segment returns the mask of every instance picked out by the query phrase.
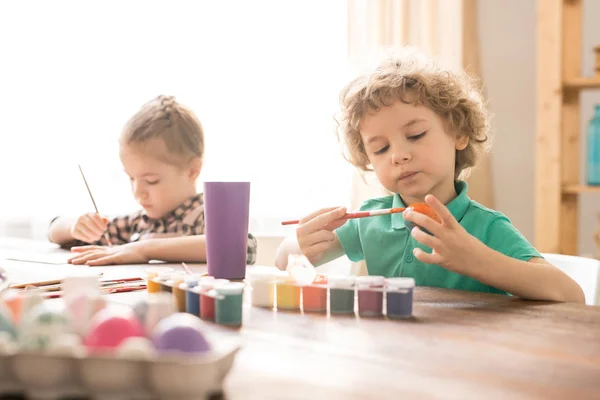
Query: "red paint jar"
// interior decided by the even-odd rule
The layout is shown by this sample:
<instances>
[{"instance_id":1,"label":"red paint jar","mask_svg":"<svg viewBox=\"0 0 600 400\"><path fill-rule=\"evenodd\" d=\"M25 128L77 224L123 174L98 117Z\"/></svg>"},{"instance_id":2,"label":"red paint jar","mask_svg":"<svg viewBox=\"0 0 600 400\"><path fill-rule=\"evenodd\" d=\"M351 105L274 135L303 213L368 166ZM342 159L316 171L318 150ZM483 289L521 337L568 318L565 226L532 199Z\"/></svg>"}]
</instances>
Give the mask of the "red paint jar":
<instances>
[{"instance_id":1,"label":"red paint jar","mask_svg":"<svg viewBox=\"0 0 600 400\"><path fill-rule=\"evenodd\" d=\"M217 286L225 284L229 282L229 280L223 279L207 279L205 280L200 280L197 287L199 288L200 314L200 319L207 321L215 321L215 299L214 294L209 292Z\"/></svg>"},{"instance_id":2,"label":"red paint jar","mask_svg":"<svg viewBox=\"0 0 600 400\"><path fill-rule=\"evenodd\" d=\"M358 296L358 314L362 317L378 317L383 315L383 295L385 282L385 278L382 276L358 276L356 279L356 285Z\"/></svg>"}]
</instances>

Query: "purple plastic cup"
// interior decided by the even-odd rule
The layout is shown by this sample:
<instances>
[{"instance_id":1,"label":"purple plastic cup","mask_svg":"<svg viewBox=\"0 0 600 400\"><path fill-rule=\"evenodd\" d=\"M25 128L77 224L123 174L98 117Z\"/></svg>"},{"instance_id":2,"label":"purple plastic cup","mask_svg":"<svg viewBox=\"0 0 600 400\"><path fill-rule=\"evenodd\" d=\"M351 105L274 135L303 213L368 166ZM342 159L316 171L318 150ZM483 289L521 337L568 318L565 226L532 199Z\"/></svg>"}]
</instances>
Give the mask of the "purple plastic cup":
<instances>
[{"instance_id":1,"label":"purple plastic cup","mask_svg":"<svg viewBox=\"0 0 600 400\"><path fill-rule=\"evenodd\" d=\"M208 275L218 278L234 280L245 278L247 255L250 192L250 182L204 182L205 229Z\"/></svg>"}]
</instances>

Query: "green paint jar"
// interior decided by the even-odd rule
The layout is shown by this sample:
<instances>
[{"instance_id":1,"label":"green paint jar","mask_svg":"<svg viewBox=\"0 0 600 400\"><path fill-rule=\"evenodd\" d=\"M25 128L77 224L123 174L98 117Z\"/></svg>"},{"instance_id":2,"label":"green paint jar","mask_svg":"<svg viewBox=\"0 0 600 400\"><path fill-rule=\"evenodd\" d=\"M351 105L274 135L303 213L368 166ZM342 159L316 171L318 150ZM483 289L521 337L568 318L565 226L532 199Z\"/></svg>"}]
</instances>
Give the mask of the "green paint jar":
<instances>
[{"instance_id":1,"label":"green paint jar","mask_svg":"<svg viewBox=\"0 0 600 400\"><path fill-rule=\"evenodd\" d=\"M215 322L218 324L238 326L242 324L242 315L243 291L245 284L241 282L229 282L229 283L218 286L214 288L215 296Z\"/></svg>"},{"instance_id":2,"label":"green paint jar","mask_svg":"<svg viewBox=\"0 0 600 400\"><path fill-rule=\"evenodd\" d=\"M329 276L328 278L330 309L330 314L354 314L355 294L355 276Z\"/></svg>"}]
</instances>

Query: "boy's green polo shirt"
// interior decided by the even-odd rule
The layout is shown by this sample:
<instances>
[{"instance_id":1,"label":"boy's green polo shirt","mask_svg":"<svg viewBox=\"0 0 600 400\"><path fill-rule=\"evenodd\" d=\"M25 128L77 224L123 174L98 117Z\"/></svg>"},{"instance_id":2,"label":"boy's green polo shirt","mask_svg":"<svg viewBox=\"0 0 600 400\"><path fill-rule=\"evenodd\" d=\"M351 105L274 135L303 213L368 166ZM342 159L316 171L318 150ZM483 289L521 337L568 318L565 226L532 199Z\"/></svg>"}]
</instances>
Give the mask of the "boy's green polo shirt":
<instances>
[{"instance_id":1,"label":"boy's green polo shirt","mask_svg":"<svg viewBox=\"0 0 600 400\"><path fill-rule=\"evenodd\" d=\"M346 254L353 262L365 259L369 275L381 275L387 277L414 277L417 286L429 286L474 291L507 294L507 293L468 277L447 270L437 265L421 263L413 254L413 248L418 247L430 253L431 249L417 242L405 226L402 213L349 220L335 231ZM511 223L504 214L487 208L472 200L467 195L467 184L463 181L456 181L455 186L458 196L447 205L449 210L466 231L477 238L489 247L512 258L527 261L533 257L542 257L539 253ZM360 210L372 210L396 207L405 207L399 195L395 195L367 200L362 205Z\"/></svg>"}]
</instances>

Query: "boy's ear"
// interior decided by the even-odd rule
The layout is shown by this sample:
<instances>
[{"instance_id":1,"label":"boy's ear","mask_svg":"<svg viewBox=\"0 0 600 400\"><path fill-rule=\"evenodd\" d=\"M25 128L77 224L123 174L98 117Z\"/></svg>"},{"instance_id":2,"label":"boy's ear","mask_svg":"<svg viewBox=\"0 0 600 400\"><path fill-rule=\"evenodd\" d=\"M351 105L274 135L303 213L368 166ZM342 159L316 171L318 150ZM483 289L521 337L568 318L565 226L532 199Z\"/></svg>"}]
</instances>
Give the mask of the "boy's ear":
<instances>
[{"instance_id":1,"label":"boy's ear","mask_svg":"<svg viewBox=\"0 0 600 400\"><path fill-rule=\"evenodd\" d=\"M465 135L463 135L456 138L455 146L456 150L464 150L467 146L469 143L469 137Z\"/></svg>"},{"instance_id":2,"label":"boy's ear","mask_svg":"<svg viewBox=\"0 0 600 400\"><path fill-rule=\"evenodd\" d=\"M202 165L202 159L198 157L194 157L190 162L189 170L188 171L188 175L190 179L195 181L199 176L201 171Z\"/></svg>"}]
</instances>

